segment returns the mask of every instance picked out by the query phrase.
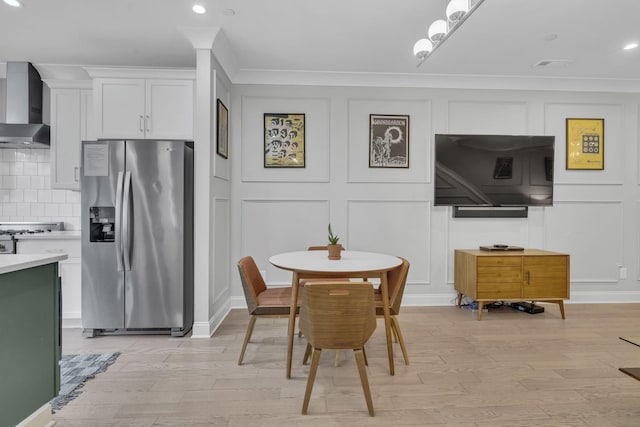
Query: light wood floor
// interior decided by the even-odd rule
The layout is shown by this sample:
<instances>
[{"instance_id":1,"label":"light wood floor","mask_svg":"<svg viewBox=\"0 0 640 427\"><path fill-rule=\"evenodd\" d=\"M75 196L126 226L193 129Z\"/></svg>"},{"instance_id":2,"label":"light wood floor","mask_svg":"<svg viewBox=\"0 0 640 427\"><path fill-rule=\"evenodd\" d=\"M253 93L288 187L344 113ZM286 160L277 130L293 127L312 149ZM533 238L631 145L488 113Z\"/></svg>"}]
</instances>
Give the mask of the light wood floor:
<instances>
[{"instance_id":1,"label":"light wood floor","mask_svg":"<svg viewBox=\"0 0 640 427\"><path fill-rule=\"evenodd\" d=\"M211 339L172 338L167 336L113 336L83 339L78 328L63 330L63 350L64 354L121 351L120 359L105 372L87 382L81 395L53 416L58 426L345 426L584 426L599 427L640 426L640 382L617 370L621 367L640 367L640 348L619 339L623 337L640 342L640 304L566 305L567 319L562 321L557 305L545 304L545 313L532 315L505 307L487 312L479 322L474 312L458 307L403 307L400 318L412 365L404 366L399 348L395 343L396 376L389 376L381 320L367 348L369 377L376 416L369 418L352 353L343 352L340 367L334 368L334 352L324 351L307 416L300 415L308 367L300 365L306 344L304 338L295 338L293 379L285 379L287 319L259 319L242 366L236 363L248 319L246 310L233 310Z\"/></svg>"}]
</instances>

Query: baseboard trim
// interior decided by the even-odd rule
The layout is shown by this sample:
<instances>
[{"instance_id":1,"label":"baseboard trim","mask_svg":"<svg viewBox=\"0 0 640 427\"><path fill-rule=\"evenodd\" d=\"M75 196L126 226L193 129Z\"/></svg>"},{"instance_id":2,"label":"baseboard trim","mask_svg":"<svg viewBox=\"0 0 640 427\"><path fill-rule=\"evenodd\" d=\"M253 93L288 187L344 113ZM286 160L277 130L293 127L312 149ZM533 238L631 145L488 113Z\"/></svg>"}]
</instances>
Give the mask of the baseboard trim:
<instances>
[{"instance_id":1,"label":"baseboard trim","mask_svg":"<svg viewBox=\"0 0 640 427\"><path fill-rule=\"evenodd\" d=\"M51 405L48 403L39 408L28 417L19 423L16 427L51 427L55 426L55 422L52 418L52 410Z\"/></svg>"},{"instance_id":2,"label":"baseboard trim","mask_svg":"<svg viewBox=\"0 0 640 427\"><path fill-rule=\"evenodd\" d=\"M232 307L230 306L230 302L226 303L228 304L223 304L220 308L208 322L194 322L191 338L209 338L215 333L216 329L220 326L222 322L226 317Z\"/></svg>"},{"instance_id":3,"label":"baseboard trim","mask_svg":"<svg viewBox=\"0 0 640 427\"><path fill-rule=\"evenodd\" d=\"M62 322L62 328L82 328L82 321L80 317L63 317Z\"/></svg>"},{"instance_id":4,"label":"baseboard trim","mask_svg":"<svg viewBox=\"0 0 640 427\"><path fill-rule=\"evenodd\" d=\"M602 303L636 303L640 302L640 291L612 291L608 292L592 291L572 291L570 300L564 301L567 303L595 303L593 304Z\"/></svg>"},{"instance_id":5,"label":"baseboard trim","mask_svg":"<svg viewBox=\"0 0 640 427\"><path fill-rule=\"evenodd\" d=\"M572 291L571 298L565 301L566 304L579 303L587 303L591 304L604 303L640 303L640 291L630 291L612 292ZM210 338L221 324L224 320L231 309L247 309L245 297L239 296L232 296L225 305L224 303L208 322L194 322L192 330L192 338ZM449 293L425 294L405 294L403 299L402 306L408 307L412 306L416 307L437 306L451 306L456 304L457 298L457 292ZM79 326L65 326L68 324L76 325L72 321L81 319L63 319L63 327L81 327Z\"/></svg>"}]
</instances>

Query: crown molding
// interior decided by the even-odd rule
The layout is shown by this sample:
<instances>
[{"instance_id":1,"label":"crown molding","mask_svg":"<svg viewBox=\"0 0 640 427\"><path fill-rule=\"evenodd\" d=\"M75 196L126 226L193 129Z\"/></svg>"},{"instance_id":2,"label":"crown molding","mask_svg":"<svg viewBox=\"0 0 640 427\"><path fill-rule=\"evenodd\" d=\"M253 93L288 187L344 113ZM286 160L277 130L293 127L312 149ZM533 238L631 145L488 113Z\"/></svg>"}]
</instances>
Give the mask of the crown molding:
<instances>
[{"instance_id":1,"label":"crown molding","mask_svg":"<svg viewBox=\"0 0 640 427\"><path fill-rule=\"evenodd\" d=\"M83 67L91 78L146 78L169 79L195 79L196 73L194 68L159 68L137 67Z\"/></svg>"},{"instance_id":2,"label":"crown molding","mask_svg":"<svg viewBox=\"0 0 640 427\"><path fill-rule=\"evenodd\" d=\"M636 93L640 92L640 79L609 79L554 77L531 77L488 75L448 75L407 73L403 74L383 73L331 72L239 69L234 75L229 74L233 84L264 85L336 86L363 87L433 88L456 89L524 90L567 91L592 92Z\"/></svg>"}]
</instances>

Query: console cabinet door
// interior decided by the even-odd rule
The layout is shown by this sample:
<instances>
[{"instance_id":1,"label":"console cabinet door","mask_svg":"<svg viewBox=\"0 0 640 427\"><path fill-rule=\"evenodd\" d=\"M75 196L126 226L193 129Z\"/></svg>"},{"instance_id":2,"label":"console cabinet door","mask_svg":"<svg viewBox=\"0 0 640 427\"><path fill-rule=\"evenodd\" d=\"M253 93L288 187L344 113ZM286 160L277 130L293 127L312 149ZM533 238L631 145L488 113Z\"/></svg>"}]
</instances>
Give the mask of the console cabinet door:
<instances>
[{"instance_id":1,"label":"console cabinet door","mask_svg":"<svg viewBox=\"0 0 640 427\"><path fill-rule=\"evenodd\" d=\"M568 275L568 257L563 255L557 256L528 256L523 258L523 298L530 300L541 300L555 298L569 298Z\"/></svg>"}]
</instances>

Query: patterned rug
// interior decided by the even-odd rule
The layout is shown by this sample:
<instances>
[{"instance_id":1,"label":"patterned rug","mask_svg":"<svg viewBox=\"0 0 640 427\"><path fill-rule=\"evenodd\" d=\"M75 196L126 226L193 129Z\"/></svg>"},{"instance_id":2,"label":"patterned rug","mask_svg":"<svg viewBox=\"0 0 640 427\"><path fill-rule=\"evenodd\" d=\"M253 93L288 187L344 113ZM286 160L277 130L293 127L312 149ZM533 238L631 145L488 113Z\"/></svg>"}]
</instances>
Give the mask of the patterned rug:
<instances>
[{"instance_id":1,"label":"patterned rug","mask_svg":"<svg viewBox=\"0 0 640 427\"><path fill-rule=\"evenodd\" d=\"M120 353L95 354L62 355L60 362L61 374L61 380L60 391L57 397L51 400L50 403L54 412L60 409L70 401L77 397L81 393L80 389L88 379L94 378L96 374L106 371L107 368L116 361Z\"/></svg>"}]
</instances>

